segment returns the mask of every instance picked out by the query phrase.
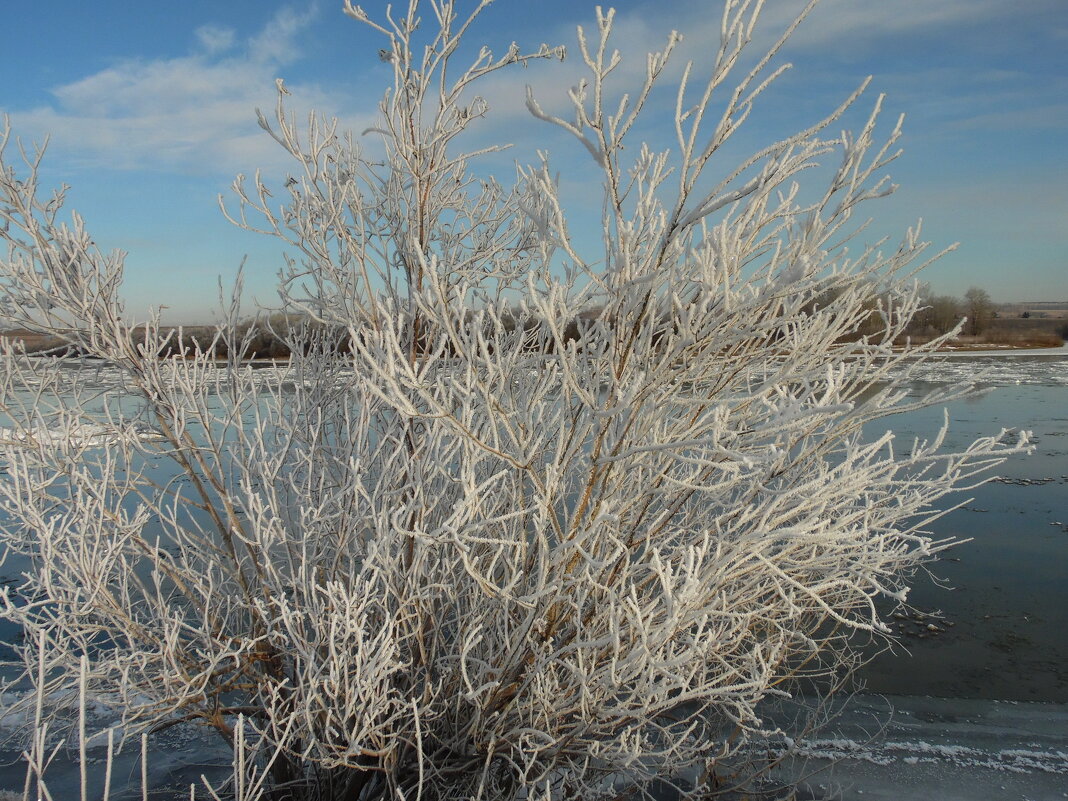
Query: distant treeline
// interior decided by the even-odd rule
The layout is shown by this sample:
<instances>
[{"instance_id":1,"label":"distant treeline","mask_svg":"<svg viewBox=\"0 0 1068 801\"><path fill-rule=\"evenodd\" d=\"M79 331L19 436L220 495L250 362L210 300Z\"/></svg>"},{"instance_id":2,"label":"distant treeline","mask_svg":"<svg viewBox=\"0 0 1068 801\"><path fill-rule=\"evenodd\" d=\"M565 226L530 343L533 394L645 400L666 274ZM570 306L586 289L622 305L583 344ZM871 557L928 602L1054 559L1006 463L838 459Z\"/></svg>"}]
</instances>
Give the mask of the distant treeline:
<instances>
[{"instance_id":1,"label":"distant treeline","mask_svg":"<svg viewBox=\"0 0 1068 801\"><path fill-rule=\"evenodd\" d=\"M1013 313L1007 313L1007 305L996 305L986 290L973 286L961 297L933 294L928 286L925 291L924 308L913 318L907 333L915 340L929 339L952 330L962 319L967 319L960 335L963 341L978 344L996 344L1026 347L1058 346L1068 339L1068 321L1035 314L1026 309Z\"/></svg>"},{"instance_id":2,"label":"distant treeline","mask_svg":"<svg viewBox=\"0 0 1068 801\"><path fill-rule=\"evenodd\" d=\"M351 350L350 331L341 327L331 328L295 314L274 314L245 321L224 337L217 326L183 326L152 331L142 326L132 330L132 344L165 359L206 353L217 359L231 358L231 348L239 348L238 360L279 360L289 358L294 343L303 349L324 348L338 353ZM924 342L949 332L967 317L961 339L966 342L1038 347L1059 345L1068 338L1068 320L1033 316L1025 312L1014 316L1002 316L986 291L973 286L962 298L925 292L923 307L912 319L904 335L914 342ZM482 326L498 325L511 334L521 327L520 346L527 351L551 353L560 345L581 340L586 330L603 316L601 309L592 309L558 326L555 336L545 322L529 314L507 312L496 316L493 324L483 318ZM17 330L0 334L2 338L18 342L26 353L80 356L78 349L60 338ZM867 336L878 336L883 326L876 299L871 300L871 314L840 341L857 340ZM667 319L655 321L654 342L668 335L672 326ZM428 347L428 338L417 322L414 347L419 353ZM810 310L833 303L833 294L812 302ZM476 316L470 312L467 319L473 326Z\"/></svg>"},{"instance_id":3,"label":"distant treeline","mask_svg":"<svg viewBox=\"0 0 1068 801\"><path fill-rule=\"evenodd\" d=\"M224 337L216 325L162 327L152 331L143 326L132 329L132 344L161 358L185 357L206 353L219 360L230 358L232 348L238 348L238 360L278 360L290 358L294 343L305 351L315 348L347 353L351 348L350 332L344 327L329 327L296 315L275 314L241 323ZM505 313L497 317L498 323L507 333L514 333L522 326L521 344L525 350L551 352L555 349L557 340L544 323L529 315L521 316ZM77 357L86 355L60 336L47 336L24 330L10 330L0 333L0 338L14 342L27 354ZM600 315L597 310L579 316L561 326L561 338L565 343L578 340L583 332ZM428 347L428 336L419 333L417 325L415 349L421 352ZM467 317L474 324L474 313Z\"/></svg>"},{"instance_id":4,"label":"distant treeline","mask_svg":"<svg viewBox=\"0 0 1068 801\"><path fill-rule=\"evenodd\" d=\"M276 317L244 321L227 336L223 336L218 326L204 325L165 327L151 330L144 326L135 327L131 333L132 344L161 358L179 357L208 353L219 360L230 357L231 343L239 343L241 360L287 359L291 354L287 340L293 332L289 328L297 321ZM83 356L81 349L59 336L40 334L24 330L10 330L0 334L2 338L19 344L25 353L38 355ZM345 336L339 330L336 335L338 347L344 347Z\"/></svg>"},{"instance_id":5,"label":"distant treeline","mask_svg":"<svg viewBox=\"0 0 1068 801\"><path fill-rule=\"evenodd\" d=\"M928 285L921 289L921 308L912 318L898 344L904 346L906 338L914 343L924 343L950 332L964 321L956 343L967 345L1005 345L1017 347L1049 347L1058 346L1068 339L1068 320L1054 318L1045 313L1034 314L1026 310L1006 314L1006 306L1000 306L993 301L987 291L978 287L972 287L961 297L934 294ZM878 335L883 325L878 302L874 297L869 303L870 315L845 340ZM825 305L834 299L832 294L817 302ZM890 305L890 298L883 300L883 307Z\"/></svg>"}]
</instances>

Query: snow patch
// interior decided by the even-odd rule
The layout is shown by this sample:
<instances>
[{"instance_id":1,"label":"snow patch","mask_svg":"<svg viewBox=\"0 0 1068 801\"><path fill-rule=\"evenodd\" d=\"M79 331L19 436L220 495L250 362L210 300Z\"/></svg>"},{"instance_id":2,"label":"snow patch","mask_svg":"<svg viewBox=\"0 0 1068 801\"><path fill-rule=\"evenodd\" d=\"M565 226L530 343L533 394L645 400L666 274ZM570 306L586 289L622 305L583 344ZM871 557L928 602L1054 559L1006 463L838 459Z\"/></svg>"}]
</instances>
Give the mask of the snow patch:
<instances>
[{"instance_id":1,"label":"snow patch","mask_svg":"<svg viewBox=\"0 0 1068 801\"><path fill-rule=\"evenodd\" d=\"M74 446L99 447L115 443L125 438L131 438L142 441L158 441L163 439L162 434L143 423L134 422L122 429L107 425L86 423L74 425L68 428L49 428L38 426L28 429L13 428L0 426L0 445L32 446L39 444L54 447L66 445Z\"/></svg>"}]
</instances>

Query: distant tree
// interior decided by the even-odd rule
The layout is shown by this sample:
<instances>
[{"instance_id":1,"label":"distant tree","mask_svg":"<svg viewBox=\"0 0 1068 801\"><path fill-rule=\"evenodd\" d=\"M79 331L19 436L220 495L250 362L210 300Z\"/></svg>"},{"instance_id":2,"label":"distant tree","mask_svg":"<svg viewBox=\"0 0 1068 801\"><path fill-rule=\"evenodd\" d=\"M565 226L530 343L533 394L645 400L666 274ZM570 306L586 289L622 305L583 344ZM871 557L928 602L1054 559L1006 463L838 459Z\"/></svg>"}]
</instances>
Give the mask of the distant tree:
<instances>
[{"instance_id":1,"label":"distant tree","mask_svg":"<svg viewBox=\"0 0 1068 801\"><path fill-rule=\"evenodd\" d=\"M921 297L922 307L915 315L910 329L911 333L935 334L940 335L948 333L955 327L963 315L961 301L956 297L949 295L934 295L928 283L921 287Z\"/></svg>"},{"instance_id":2,"label":"distant tree","mask_svg":"<svg viewBox=\"0 0 1068 801\"><path fill-rule=\"evenodd\" d=\"M995 315L994 305L987 291L977 287L971 287L964 295L964 312L967 318L966 331L971 335L977 335L987 328Z\"/></svg>"},{"instance_id":3,"label":"distant tree","mask_svg":"<svg viewBox=\"0 0 1068 801\"><path fill-rule=\"evenodd\" d=\"M942 334L949 332L954 328L962 317L961 302L958 298L950 295L939 295L931 299L931 316L933 325L937 333Z\"/></svg>"}]
</instances>

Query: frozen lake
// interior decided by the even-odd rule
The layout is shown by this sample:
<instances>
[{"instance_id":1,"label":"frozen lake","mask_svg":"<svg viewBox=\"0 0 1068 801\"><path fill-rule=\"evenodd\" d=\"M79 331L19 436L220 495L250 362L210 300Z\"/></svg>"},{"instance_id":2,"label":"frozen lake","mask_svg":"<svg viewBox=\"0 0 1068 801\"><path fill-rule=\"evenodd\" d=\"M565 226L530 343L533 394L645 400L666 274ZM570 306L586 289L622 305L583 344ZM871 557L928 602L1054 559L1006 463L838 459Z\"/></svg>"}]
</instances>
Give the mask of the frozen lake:
<instances>
[{"instance_id":1,"label":"frozen lake","mask_svg":"<svg viewBox=\"0 0 1068 801\"><path fill-rule=\"evenodd\" d=\"M1003 427L1033 430L1035 454L1009 460L997 469L1000 478L954 500L971 500L934 524L935 535L972 539L952 550L932 569L945 588L919 577L909 599L918 612L892 621L904 638L895 653L882 654L862 673L869 690L885 693L946 697L1068 702L1068 531L1068 351L1063 348L1048 351L955 355L942 364L926 368L914 389L919 394L931 384L960 382L980 376L987 393L949 406L951 425L946 447L957 448ZM942 421L941 409L934 408L889 418L885 424L897 433L899 442L931 434Z\"/></svg>"},{"instance_id":2,"label":"frozen lake","mask_svg":"<svg viewBox=\"0 0 1068 801\"><path fill-rule=\"evenodd\" d=\"M962 448L979 436L994 434L1001 428L1024 428L1034 431L1035 454L1010 460L998 469L1000 478L954 500L968 502L934 524L937 537L969 538L932 567L943 587L920 575L910 596L911 609L892 621L903 637L893 652L880 654L860 675L870 695L861 696L841 720L802 747L778 773L786 781L838 761L832 774L822 773L808 785L814 797L828 790L848 799L945 797L964 798L1063 798L1059 788L1068 775L1068 733L1062 729L1068 711L1068 479L1068 350L953 354L940 364L921 367L908 387L917 397L937 386L979 380L986 393L951 404L948 448ZM154 745L149 784L172 788L176 796L202 773L225 772L229 758L224 746L195 734L174 730ZM941 407L889 417L878 429L893 428L902 447L915 436L930 437L942 422ZM0 789L21 789L23 773L14 750L0 750ZM62 757L53 765L54 789L75 791L77 766ZM116 769L136 777L136 754L128 751ZM7 581L15 581L16 566L9 562L3 569ZM0 639L13 639L18 632L0 625ZM1035 703L1008 706L993 699ZM101 765L102 749L95 749L91 758ZM136 779L128 791L140 797Z\"/></svg>"}]
</instances>

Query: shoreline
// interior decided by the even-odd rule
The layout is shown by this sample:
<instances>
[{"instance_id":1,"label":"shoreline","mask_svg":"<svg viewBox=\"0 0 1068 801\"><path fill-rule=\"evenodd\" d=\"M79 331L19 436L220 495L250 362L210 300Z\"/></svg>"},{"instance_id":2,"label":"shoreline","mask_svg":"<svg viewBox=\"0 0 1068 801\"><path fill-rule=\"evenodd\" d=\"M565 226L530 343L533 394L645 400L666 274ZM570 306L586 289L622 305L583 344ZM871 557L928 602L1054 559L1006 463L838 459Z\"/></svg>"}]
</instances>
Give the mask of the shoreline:
<instances>
[{"instance_id":1,"label":"shoreline","mask_svg":"<svg viewBox=\"0 0 1068 801\"><path fill-rule=\"evenodd\" d=\"M1068 342L1063 342L1059 345L1033 344L1025 344L1017 345L998 343L978 343L963 343L946 346L938 349L938 353L998 352L1015 351L1047 351L1064 349Z\"/></svg>"},{"instance_id":2,"label":"shoreline","mask_svg":"<svg viewBox=\"0 0 1068 801\"><path fill-rule=\"evenodd\" d=\"M1051 354L1068 349L1068 340L1055 344L1028 342L1018 344L998 342L964 341L955 340L936 349L933 353L943 355L968 354L993 355L1008 353ZM44 342L44 336L16 329L0 332L0 349L10 348L13 355L23 355L27 357L57 355L48 351L57 351L61 346L51 342ZM290 355L286 353L273 356L258 355L245 359L239 359L240 363L261 366L290 362ZM176 353L163 354L163 358L177 358L183 360L190 358ZM213 362L224 364L230 360L224 356L215 356ZM892 345L894 352L899 353L905 350L904 345ZM911 346L920 347L928 343L912 341ZM79 358L78 354L70 354L70 358Z\"/></svg>"}]
</instances>

